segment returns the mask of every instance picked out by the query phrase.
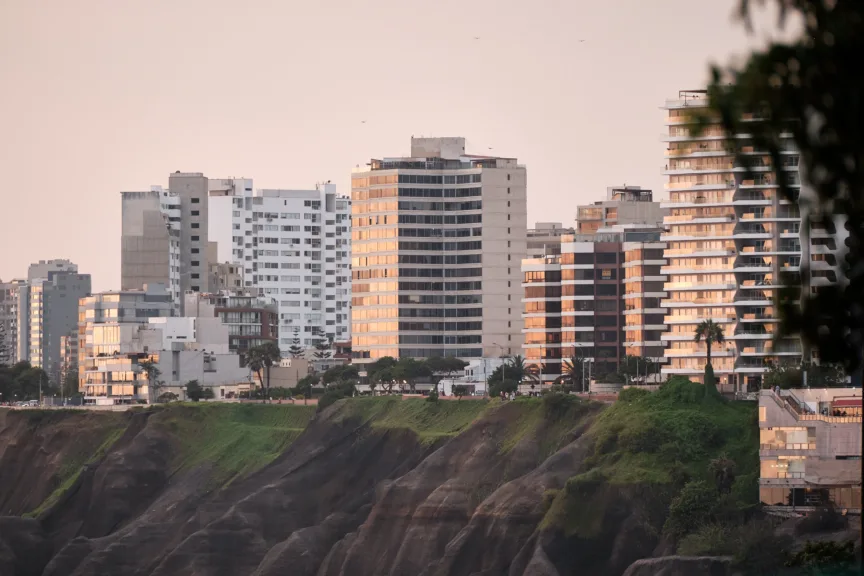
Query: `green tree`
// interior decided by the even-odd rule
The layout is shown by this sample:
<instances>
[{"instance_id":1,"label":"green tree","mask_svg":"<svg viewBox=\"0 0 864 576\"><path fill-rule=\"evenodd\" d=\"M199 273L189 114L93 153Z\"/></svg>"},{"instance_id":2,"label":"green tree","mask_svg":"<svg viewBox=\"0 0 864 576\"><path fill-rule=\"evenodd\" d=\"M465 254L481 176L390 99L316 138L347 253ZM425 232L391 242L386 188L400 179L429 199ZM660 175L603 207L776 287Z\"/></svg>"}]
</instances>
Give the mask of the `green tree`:
<instances>
[{"instance_id":1,"label":"green tree","mask_svg":"<svg viewBox=\"0 0 864 576\"><path fill-rule=\"evenodd\" d=\"M343 380L356 382L359 378L357 367L354 365L348 364L344 364L329 369L322 374L321 377L325 385L334 383Z\"/></svg>"},{"instance_id":2,"label":"green tree","mask_svg":"<svg viewBox=\"0 0 864 576\"><path fill-rule=\"evenodd\" d=\"M412 394L416 391L416 386L417 380L424 379L428 379L432 377L432 372L426 362L419 361L412 358L401 358L395 365L392 370L392 375L395 380L407 383Z\"/></svg>"},{"instance_id":3,"label":"green tree","mask_svg":"<svg viewBox=\"0 0 864 576\"><path fill-rule=\"evenodd\" d=\"M584 382L585 374L587 369L583 358L572 357L562 362L562 374L560 380L566 391L585 391Z\"/></svg>"},{"instance_id":4,"label":"green tree","mask_svg":"<svg viewBox=\"0 0 864 576\"><path fill-rule=\"evenodd\" d=\"M717 458L712 459L709 464L709 469L714 477L717 490L719 494L726 494L730 493L736 476L737 464L724 453Z\"/></svg>"},{"instance_id":5,"label":"green tree","mask_svg":"<svg viewBox=\"0 0 864 576\"><path fill-rule=\"evenodd\" d=\"M187 398L194 402L198 402L203 396L204 390L198 381L194 379L187 382L185 386L186 394Z\"/></svg>"},{"instance_id":6,"label":"green tree","mask_svg":"<svg viewBox=\"0 0 864 576\"><path fill-rule=\"evenodd\" d=\"M467 387L463 385L457 385L453 387L452 392L455 397L459 400L467 394Z\"/></svg>"},{"instance_id":7,"label":"green tree","mask_svg":"<svg viewBox=\"0 0 864 576\"><path fill-rule=\"evenodd\" d=\"M455 373L463 371L468 364L459 358L453 357L437 356L428 358L425 362L431 374L431 378L437 390L437 386L441 379L451 379Z\"/></svg>"},{"instance_id":8,"label":"green tree","mask_svg":"<svg viewBox=\"0 0 864 576\"><path fill-rule=\"evenodd\" d=\"M62 395L68 398L76 396L79 394L79 374L77 369L73 369L63 374Z\"/></svg>"},{"instance_id":9,"label":"green tree","mask_svg":"<svg viewBox=\"0 0 864 576\"><path fill-rule=\"evenodd\" d=\"M664 531L677 538L696 531L700 525L710 522L713 518L713 514L718 500L716 492L703 480L687 482L681 491L672 501L669 508L669 514L665 522Z\"/></svg>"},{"instance_id":10,"label":"green tree","mask_svg":"<svg viewBox=\"0 0 864 576\"><path fill-rule=\"evenodd\" d=\"M386 356L374 362L367 365L366 370L368 380L372 389L380 385L382 390L387 389L388 393L392 391L393 383L395 379L392 368L396 365L397 361L394 357Z\"/></svg>"},{"instance_id":11,"label":"green tree","mask_svg":"<svg viewBox=\"0 0 864 576\"><path fill-rule=\"evenodd\" d=\"M298 330L295 330L292 339L288 352L292 358L300 358L304 356L304 350L301 345L301 340L300 335Z\"/></svg>"},{"instance_id":12,"label":"green tree","mask_svg":"<svg viewBox=\"0 0 864 576\"><path fill-rule=\"evenodd\" d=\"M302 395L304 399L304 405L308 399L312 397L312 387L318 381L315 375L309 375L305 376L299 380L297 386L292 389L292 394L296 396Z\"/></svg>"},{"instance_id":13,"label":"green tree","mask_svg":"<svg viewBox=\"0 0 864 576\"><path fill-rule=\"evenodd\" d=\"M515 393L518 389L519 382L506 378L503 380L499 380L489 381L488 383L490 397L495 397L500 396L502 392L505 394Z\"/></svg>"},{"instance_id":14,"label":"green tree","mask_svg":"<svg viewBox=\"0 0 864 576\"><path fill-rule=\"evenodd\" d=\"M251 370L256 372L260 381L264 386L264 396L265 400L269 400L270 383L270 373L271 367L279 362L281 358L281 352L278 346L272 342L267 342L251 348L247 352L246 361ZM262 381L262 370L264 374L264 378Z\"/></svg>"},{"instance_id":15,"label":"green tree","mask_svg":"<svg viewBox=\"0 0 864 576\"><path fill-rule=\"evenodd\" d=\"M725 339L722 327L710 319L699 322L695 330L694 342L698 343L704 341L706 345L706 365L711 365L711 351L713 343L719 344L723 343Z\"/></svg>"},{"instance_id":16,"label":"green tree","mask_svg":"<svg viewBox=\"0 0 864 576\"><path fill-rule=\"evenodd\" d=\"M315 351L313 354L314 358L321 360L328 359L332 357L332 342L327 338L322 338L316 342L315 347Z\"/></svg>"},{"instance_id":17,"label":"green tree","mask_svg":"<svg viewBox=\"0 0 864 576\"><path fill-rule=\"evenodd\" d=\"M139 368L145 373L148 385L148 403L153 403L158 396L157 391L158 383L158 379L161 374L161 370L158 368L158 364L148 359L138 363Z\"/></svg>"},{"instance_id":18,"label":"green tree","mask_svg":"<svg viewBox=\"0 0 864 576\"><path fill-rule=\"evenodd\" d=\"M749 134L749 139L730 138L727 145L747 174L752 173L749 149L765 150L773 166L782 166L789 135L799 153L801 171L808 186L808 195L799 198L799 189L790 178L776 178L780 193L789 200L800 201L803 219L802 244L808 243L809 224L821 221L831 233L835 216L843 216L849 234L842 282L811 292L801 278L809 278L809 262L802 262L800 275L785 280L777 298L782 318L780 335L800 335L805 343L816 348L821 362L842 364L849 374L861 367L864 323L864 183L864 116L860 113L864 79L860 71L860 54L864 53L864 2L853 0L777 0L784 21L793 12L802 25L796 33L751 54L745 64L727 69L713 67L709 98L712 111L728 134ZM749 27L751 2L742 0L740 13Z\"/></svg>"}]
</instances>

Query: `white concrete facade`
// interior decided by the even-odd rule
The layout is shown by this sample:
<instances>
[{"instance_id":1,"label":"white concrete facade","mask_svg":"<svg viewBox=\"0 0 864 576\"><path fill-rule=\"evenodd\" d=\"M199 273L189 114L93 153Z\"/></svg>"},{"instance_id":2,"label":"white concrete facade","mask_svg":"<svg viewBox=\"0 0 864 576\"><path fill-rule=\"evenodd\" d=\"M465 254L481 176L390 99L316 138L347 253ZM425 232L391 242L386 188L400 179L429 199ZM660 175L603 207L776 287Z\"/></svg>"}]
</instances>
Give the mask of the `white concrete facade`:
<instances>
[{"instance_id":1,"label":"white concrete facade","mask_svg":"<svg viewBox=\"0 0 864 576\"><path fill-rule=\"evenodd\" d=\"M277 300L279 307L279 346L285 356L296 332L300 337L302 346L308 350L321 340L341 341L350 339L351 282L350 277L351 225L350 217L351 201L345 196L339 196L331 183L320 184L313 190L258 190L253 193L251 180L210 180L210 238L218 243L218 261L234 263L241 266L245 289L257 289L259 293Z\"/></svg>"}]
</instances>

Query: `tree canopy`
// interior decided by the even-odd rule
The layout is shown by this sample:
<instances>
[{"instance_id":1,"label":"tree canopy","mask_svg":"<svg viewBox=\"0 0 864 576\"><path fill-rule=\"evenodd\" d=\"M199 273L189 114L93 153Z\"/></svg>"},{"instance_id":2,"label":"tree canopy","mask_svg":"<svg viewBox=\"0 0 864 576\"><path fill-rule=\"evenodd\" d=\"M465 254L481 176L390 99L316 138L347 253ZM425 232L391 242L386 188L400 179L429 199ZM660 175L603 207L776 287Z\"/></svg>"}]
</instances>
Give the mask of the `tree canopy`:
<instances>
[{"instance_id":1,"label":"tree canopy","mask_svg":"<svg viewBox=\"0 0 864 576\"><path fill-rule=\"evenodd\" d=\"M802 244L808 244L810 224L821 221L828 232L834 232L834 217L843 217L848 235L842 282L820 288L814 292L808 289L810 262L801 262L800 275L789 288L780 291L781 335L799 335L818 352L820 362L840 363L850 372L862 366L864 315L864 179L864 113L864 79L859 62L864 51L864 3L857 0L777 0L783 25L791 13L799 17L803 27L793 39L772 42L767 48L752 53L745 64L728 68L714 67L709 92L710 108L728 134L749 134L748 139L732 138L726 143L749 173L751 164L745 148L751 146L766 152L774 166L781 166L788 134L800 154L801 177ZM799 201L798 188L787 178L776 178L779 191L788 200ZM740 13L749 25L751 1L741 0Z\"/></svg>"}]
</instances>

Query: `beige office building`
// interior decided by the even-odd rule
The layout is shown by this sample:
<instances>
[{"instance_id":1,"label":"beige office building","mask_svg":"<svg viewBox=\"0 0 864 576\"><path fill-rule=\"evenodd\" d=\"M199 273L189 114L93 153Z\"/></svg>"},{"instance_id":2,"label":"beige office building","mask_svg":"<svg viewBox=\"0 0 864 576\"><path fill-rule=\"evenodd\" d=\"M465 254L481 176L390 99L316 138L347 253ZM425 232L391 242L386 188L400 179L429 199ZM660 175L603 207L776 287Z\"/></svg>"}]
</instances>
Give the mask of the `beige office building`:
<instances>
[{"instance_id":1,"label":"beige office building","mask_svg":"<svg viewBox=\"0 0 864 576\"><path fill-rule=\"evenodd\" d=\"M424 358L434 356L472 358L518 354L522 346L521 291L520 261L526 256L527 205L526 200L526 169L514 159L466 154L464 138L411 138L411 156L375 159L352 175L352 352L356 362L369 362L384 356Z\"/></svg>"},{"instance_id":2,"label":"beige office building","mask_svg":"<svg viewBox=\"0 0 864 576\"><path fill-rule=\"evenodd\" d=\"M156 185L146 192L122 192L121 281L121 290L140 290L147 284L163 284L168 287L178 313L182 313L183 295L186 291L205 292L209 290L210 267L208 259L208 180L202 173L183 173L178 171L170 175L168 190Z\"/></svg>"},{"instance_id":3,"label":"beige office building","mask_svg":"<svg viewBox=\"0 0 864 576\"><path fill-rule=\"evenodd\" d=\"M705 91L682 91L677 99L666 102L668 136L666 153L669 202L662 205L672 211L665 221L668 232L661 238L669 244L664 256L670 261L662 270L670 278L665 287L669 295L662 305L668 309L666 320L670 330L662 336L670 344L665 353L669 362L663 370L664 374L680 374L700 380L706 361L706 345L694 343L694 332L699 322L710 318L724 328L726 344L712 347L712 364L720 386L727 390L745 386L758 387L767 361L801 362L801 344L797 338L775 339L779 321L773 302L782 271L797 272L801 258L799 206L778 195L777 176L785 177L793 187L799 188L798 159L790 134L784 147L782 166L776 171L765 154L752 148L746 149L753 157L755 177L744 177L745 169L735 164L733 155L726 145L727 137L719 125L707 127L699 137L690 134L691 111L707 105ZM746 140L747 134L738 134L736 138Z\"/></svg>"}]
</instances>

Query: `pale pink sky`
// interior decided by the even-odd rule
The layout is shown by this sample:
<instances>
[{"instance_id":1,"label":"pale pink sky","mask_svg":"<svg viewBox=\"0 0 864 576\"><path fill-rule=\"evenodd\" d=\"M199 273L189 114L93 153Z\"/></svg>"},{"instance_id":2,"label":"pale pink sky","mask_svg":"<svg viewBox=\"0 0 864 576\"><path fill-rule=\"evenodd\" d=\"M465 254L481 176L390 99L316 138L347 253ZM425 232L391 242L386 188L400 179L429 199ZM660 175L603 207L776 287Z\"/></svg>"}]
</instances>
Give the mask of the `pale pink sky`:
<instances>
[{"instance_id":1,"label":"pale pink sky","mask_svg":"<svg viewBox=\"0 0 864 576\"><path fill-rule=\"evenodd\" d=\"M608 185L627 183L652 187L663 198L662 103L681 89L701 88L707 79L707 64L743 51L751 40L730 17L738 0L379 0L364 2L344 0L0 0L0 170L4 183L0 213L0 278L23 277L31 261L68 257L93 276L94 291L119 287L120 190L145 190L152 184L166 184L169 171L199 171L210 177L252 177L256 187L308 188L329 178L348 194L351 168L373 157L408 153L410 135L466 136L470 152L515 156L529 168L529 220L573 221L577 204L600 199Z\"/></svg>"}]
</instances>

